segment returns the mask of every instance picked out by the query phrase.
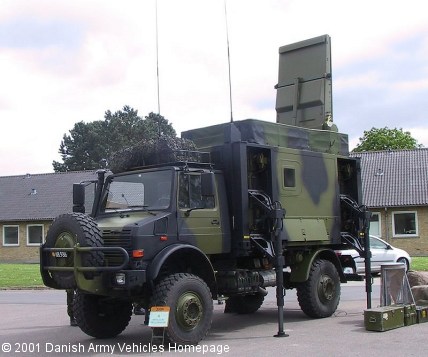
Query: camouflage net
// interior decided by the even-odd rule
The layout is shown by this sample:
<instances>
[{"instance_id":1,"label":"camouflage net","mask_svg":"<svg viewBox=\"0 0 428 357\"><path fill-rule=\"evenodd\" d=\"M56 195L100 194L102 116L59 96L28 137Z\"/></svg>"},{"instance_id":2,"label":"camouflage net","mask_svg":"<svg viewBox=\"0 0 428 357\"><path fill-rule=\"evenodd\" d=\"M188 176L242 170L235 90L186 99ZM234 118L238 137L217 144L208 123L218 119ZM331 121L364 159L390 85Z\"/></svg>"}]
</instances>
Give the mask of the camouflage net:
<instances>
[{"instance_id":1,"label":"camouflage net","mask_svg":"<svg viewBox=\"0 0 428 357\"><path fill-rule=\"evenodd\" d=\"M428 285L428 272L422 271L415 271L411 270L407 272L407 276L410 286L410 287L424 285Z\"/></svg>"},{"instance_id":2,"label":"camouflage net","mask_svg":"<svg viewBox=\"0 0 428 357\"><path fill-rule=\"evenodd\" d=\"M424 271L408 271L407 276L414 300L417 305L424 306L428 306L428 272Z\"/></svg>"},{"instance_id":3,"label":"camouflage net","mask_svg":"<svg viewBox=\"0 0 428 357\"><path fill-rule=\"evenodd\" d=\"M122 172L139 167L164 163L180 161L198 161L199 155L195 152L196 148L195 144L190 140L167 136L166 136L155 139L142 140L137 144L119 151L113 154L109 161L110 165L110 170L114 173Z\"/></svg>"}]
</instances>

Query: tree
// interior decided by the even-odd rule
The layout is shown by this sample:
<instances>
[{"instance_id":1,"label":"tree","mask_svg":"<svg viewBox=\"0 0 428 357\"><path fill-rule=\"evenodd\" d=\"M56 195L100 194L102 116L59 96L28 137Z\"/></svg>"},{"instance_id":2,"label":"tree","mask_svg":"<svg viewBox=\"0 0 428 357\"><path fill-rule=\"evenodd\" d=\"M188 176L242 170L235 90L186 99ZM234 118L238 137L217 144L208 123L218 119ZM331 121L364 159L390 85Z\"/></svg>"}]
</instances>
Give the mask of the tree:
<instances>
[{"instance_id":1,"label":"tree","mask_svg":"<svg viewBox=\"0 0 428 357\"><path fill-rule=\"evenodd\" d=\"M372 151L404 149L414 149L422 147L422 145L417 143L417 140L412 137L409 131L404 132L402 128L398 129L396 128L392 129L386 128L388 127L378 129L373 127L370 131L364 131L364 136L359 138L360 142L352 152Z\"/></svg>"},{"instance_id":2,"label":"tree","mask_svg":"<svg viewBox=\"0 0 428 357\"><path fill-rule=\"evenodd\" d=\"M64 163L53 161L53 167L55 172L73 171L100 168L100 163L106 159L106 152L107 140L103 140L104 127L101 121L92 122L87 124L82 121L75 124L73 129L70 130L70 135L64 134L63 139L61 142L59 152Z\"/></svg>"},{"instance_id":3,"label":"tree","mask_svg":"<svg viewBox=\"0 0 428 357\"><path fill-rule=\"evenodd\" d=\"M176 133L171 124L163 116L153 113L149 113L144 119L138 116L138 111L128 106L124 106L123 109L113 113L109 110L105 112L104 119L87 123L81 121L76 123L69 133L64 135L60 145L59 152L63 162L53 161L53 167L55 172L97 169L105 166L114 153L128 147L132 147L142 140L154 139L160 136L172 137L176 138Z\"/></svg>"}]
</instances>

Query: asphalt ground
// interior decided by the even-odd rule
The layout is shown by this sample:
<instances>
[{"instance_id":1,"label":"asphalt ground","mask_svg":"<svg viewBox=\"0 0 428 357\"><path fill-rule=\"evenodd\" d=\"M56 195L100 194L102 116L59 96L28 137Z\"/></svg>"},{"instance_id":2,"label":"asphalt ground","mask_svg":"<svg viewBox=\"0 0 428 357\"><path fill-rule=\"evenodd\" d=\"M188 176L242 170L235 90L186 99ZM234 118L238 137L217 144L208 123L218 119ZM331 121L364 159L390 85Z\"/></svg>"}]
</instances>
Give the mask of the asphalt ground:
<instances>
[{"instance_id":1,"label":"asphalt ground","mask_svg":"<svg viewBox=\"0 0 428 357\"><path fill-rule=\"evenodd\" d=\"M128 354L135 355L183 356L194 355L217 356L394 356L425 356L427 351L428 323L412 325L384 332L373 332L365 330L363 313L367 306L364 283L352 282L341 286L342 292L341 301L336 312L332 317L323 319L310 319L300 310L294 291L287 291L284 314L284 330L288 337L274 337L278 330L277 308L274 288L270 288L264 304L257 313L249 315L224 314L224 306L215 302L213 323L207 337L196 347L179 347L174 345L161 347L152 343L152 329L143 325L144 316L133 316L127 329L120 335L113 339L97 340L86 335L77 327L71 327L66 312L66 295L64 291L46 290L0 290L0 356L64 356L120 356ZM372 296L372 307L378 306L380 298L379 279L375 279Z\"/></svg>"}]
</instances>

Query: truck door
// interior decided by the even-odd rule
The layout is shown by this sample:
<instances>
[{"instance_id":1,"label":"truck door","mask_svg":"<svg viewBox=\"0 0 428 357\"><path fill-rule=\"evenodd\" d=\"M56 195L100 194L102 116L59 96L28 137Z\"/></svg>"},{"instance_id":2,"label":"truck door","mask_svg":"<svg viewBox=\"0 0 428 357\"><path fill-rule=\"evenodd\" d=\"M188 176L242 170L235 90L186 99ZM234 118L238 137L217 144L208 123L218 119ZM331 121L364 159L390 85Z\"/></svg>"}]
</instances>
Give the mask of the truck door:
<instances>
[{"instance_id":1,"label":"truck door","mask_svg":"<svg viewBox=\"0 0 428 357\"><path fill-rule=\"evenodd\" d=\"M213 197L202 196L201 191L201 176L200 172L180 172L178 183L178 200L177 204L178 210L178 237L180 241L187 242L198 247L206 254L215 254L223 252L223 230L217 194Z\"/></svg>"}]
</instances>

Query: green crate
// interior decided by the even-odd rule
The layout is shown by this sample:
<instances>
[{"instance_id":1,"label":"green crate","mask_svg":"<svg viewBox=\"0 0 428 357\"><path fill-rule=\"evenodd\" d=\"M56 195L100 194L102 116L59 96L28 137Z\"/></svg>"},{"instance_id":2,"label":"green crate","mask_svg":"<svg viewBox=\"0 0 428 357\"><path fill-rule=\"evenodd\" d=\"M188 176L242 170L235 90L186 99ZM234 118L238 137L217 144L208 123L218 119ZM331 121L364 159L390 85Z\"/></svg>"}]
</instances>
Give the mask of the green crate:
<instances>
[{"instance_id":1,"label":"green crate","mask_svg":"<svg viewBox=\"0 0 428 357\"><path fill-rule=\"evenodd\" d=\"M408 305L404 305L404 325L407 326L412 325L417 323L417 318L416 305L414 304L406 304Z\"/></svg>"},{"instance_id":2,"label":"green crate","mask_svg":"<svg viewBox=\"0 0 428 357\"><path fill-rule=\"evenodd\" d=\"M373 331L379 331L381 332L386 331L404 326L404 308L401 304L401 306L385 306L376 308L368 309L364 310L364 322L366 330Z\"/></svg>"}]
</instances>

